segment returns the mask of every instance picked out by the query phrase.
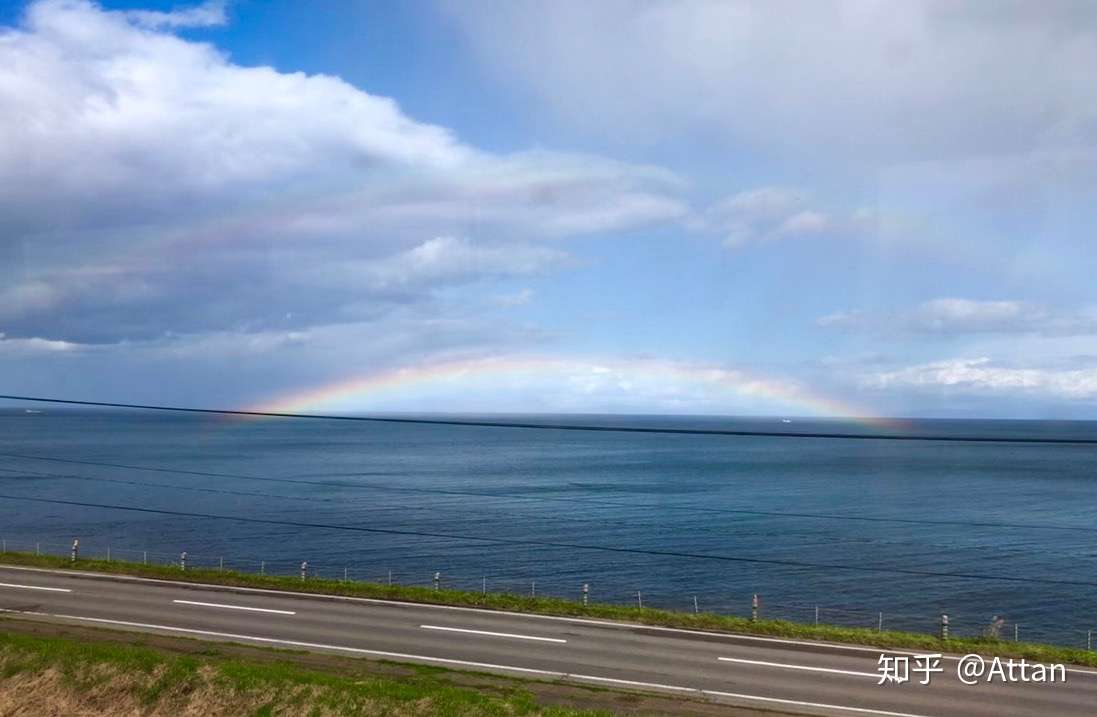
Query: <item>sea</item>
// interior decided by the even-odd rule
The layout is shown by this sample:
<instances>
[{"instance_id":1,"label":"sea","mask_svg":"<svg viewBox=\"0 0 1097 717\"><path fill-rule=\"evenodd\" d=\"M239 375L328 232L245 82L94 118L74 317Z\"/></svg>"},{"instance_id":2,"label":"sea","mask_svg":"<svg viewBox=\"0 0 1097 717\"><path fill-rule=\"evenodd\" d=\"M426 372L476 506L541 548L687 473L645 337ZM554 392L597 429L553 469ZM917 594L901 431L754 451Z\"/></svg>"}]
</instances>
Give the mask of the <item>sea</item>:
<instances>
[{"instance_id":1,"label":"sea","mask_svg":"<svg viewBox=\"0 0 1097 717\"><path fill-rule=\"evenodd\" d=\"M1097 444L904 440L908 437L1097 440L1097 422L908 420L879 425L822 419L653 416L458 416L455 420L608 427L885 436L876 439L573 430L364 421L233 417L126 410L63 410L39 407L0 409L0 536L2 548L66 555L75 537L84 555L177 564L185 550L189 565L296 575L304 561L309 575L494 591L579 598L585 583L590 600L749 616L757 594L759 617L935 633L942 613L949 615L953 634L978 634L998 615L1006 621L1000 636L1084 647L1097 627Z\"/></svg>"}]
</instances>

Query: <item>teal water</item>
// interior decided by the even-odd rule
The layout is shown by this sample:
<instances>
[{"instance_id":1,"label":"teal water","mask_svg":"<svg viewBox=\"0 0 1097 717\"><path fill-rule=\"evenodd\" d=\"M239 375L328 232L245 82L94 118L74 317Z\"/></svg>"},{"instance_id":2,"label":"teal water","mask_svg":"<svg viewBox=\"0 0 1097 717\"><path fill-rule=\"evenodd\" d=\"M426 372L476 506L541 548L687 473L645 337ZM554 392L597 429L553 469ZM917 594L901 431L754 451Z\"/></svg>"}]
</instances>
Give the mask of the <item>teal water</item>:
<instances>
[{"instance_id":1,"label":"teal water","mask_svg":"<svg viewBox=\"0 0 1097 717\"><path fill-rule=\"evenodd\" d=\"M1021 637L1084 645L1087 630L1097 627L1097 446L676 435L292 420L235 420L168 413L0 410L0 495L0 534L13 548L39 542L58 553L78 535L87 551L102 552L109 543L114 556L167 561L186 549L192 562L245 568L291 573L303 559L322 574L375 578L427 585L436 570L447 585L544 593L577 596L584 581L596 600L634 601L639 590L645 605L692 609L694 594L703 609L747 614L754 592L762 598L763 614L810 621L818 604L823 621L875 626L882 611L886 627L932 630L941 611L949 613L957 630L973 632L997 613L1020 625ZM889 429L899 435L1074 438L1097 439L1097 423L1079 422L981 421L912 421ZM534 417L522 421L806 432L861 432L879 430L835 421L658 417ZM28 498L245 518L265 523L20 500Z\"/></svg>"}]
</instances>

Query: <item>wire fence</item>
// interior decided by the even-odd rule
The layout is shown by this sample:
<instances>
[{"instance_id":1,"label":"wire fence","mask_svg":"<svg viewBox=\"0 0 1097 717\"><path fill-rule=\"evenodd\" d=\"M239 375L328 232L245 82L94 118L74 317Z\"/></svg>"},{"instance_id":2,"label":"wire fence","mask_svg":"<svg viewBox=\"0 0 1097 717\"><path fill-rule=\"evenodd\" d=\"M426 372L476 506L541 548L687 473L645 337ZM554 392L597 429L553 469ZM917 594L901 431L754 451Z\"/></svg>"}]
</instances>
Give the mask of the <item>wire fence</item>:
<instances>
[{"instance_id":1,"label":"wire fence","mask_svg":"<svg viewBox=\"0 0 1097 717\"><path fill-rule=\"evenodd\" d=\"M304 581L319 579L523 596L561 598L575 601L697 613L713 613L760 620L784 620L801 624L891 630L952 637L985 637L991 639L1042 642L1094 650L1093 629L1035 620L1025 625L1002 616L933 612L915 614L863 607L774 600L758 594L693 594L639 586L634 590L601 587L596 581L576 582L572 576L517 577L496 572L472 575L398 566L336 564L276 557L269 559L199 553L154 551L115 545L105 542L80 540L77 544L17 538L0 538L0 553L16 552L83 560L92 559L174 567L182 571L200 569L297 578Z\"/></svg>"}]
</instances>

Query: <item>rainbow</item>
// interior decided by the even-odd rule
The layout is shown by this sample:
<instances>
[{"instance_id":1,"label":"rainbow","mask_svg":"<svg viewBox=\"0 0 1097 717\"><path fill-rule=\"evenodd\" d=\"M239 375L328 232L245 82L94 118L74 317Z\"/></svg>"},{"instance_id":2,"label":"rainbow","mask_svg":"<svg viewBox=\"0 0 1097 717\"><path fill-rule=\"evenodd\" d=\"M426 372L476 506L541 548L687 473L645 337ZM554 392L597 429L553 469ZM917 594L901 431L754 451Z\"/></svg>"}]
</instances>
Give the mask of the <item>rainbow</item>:
<instances>
[{"instance_id":1,"label":"rainbow","mask_svg":"<svg viewBox=\"0 0 1097 717\"><path fill-rule=\"evenodd\" d=\"M807 390L794 381L758 377L736 369L656 359L594 360L533 356L498 356L435 362L358 375L287 394L245 408L249 411L280 413L302 413L338 410L376 410L397 399L413 394L429 397L455 389L493 391L508 387L528 391L544 388L548 380L556 393L567 391L579 393L609 386L621 392L636 391L671 396L681 389L700 391L708 398L750 400L759 410L750 411L757 414L844 418L875 427L892 426L893 421L864 408Z\"/></svg>"}]
</instances>

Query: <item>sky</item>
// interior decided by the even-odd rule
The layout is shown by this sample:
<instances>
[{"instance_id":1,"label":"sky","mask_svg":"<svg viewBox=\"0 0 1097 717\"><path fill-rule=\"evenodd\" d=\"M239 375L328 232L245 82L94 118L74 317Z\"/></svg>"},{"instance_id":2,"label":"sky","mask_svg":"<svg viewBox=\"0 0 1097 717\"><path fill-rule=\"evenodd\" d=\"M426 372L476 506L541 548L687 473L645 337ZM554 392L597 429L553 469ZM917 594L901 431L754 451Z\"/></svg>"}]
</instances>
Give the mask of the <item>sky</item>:
<instances>
[{"instance_id":1,"label":"sky","mask_svg":"<svg viewBox=\"0 0 1097 717\"><path fill-rule=\"evenodd\" d=\"M836 0L830 2L425 0L402 2L247 0L182 4L150 0L0 1L0 393L121 402L306 411L516 412L1097 419L1097 4L1084 0L1040 3Z\"/></svg>"}]
</instances>

